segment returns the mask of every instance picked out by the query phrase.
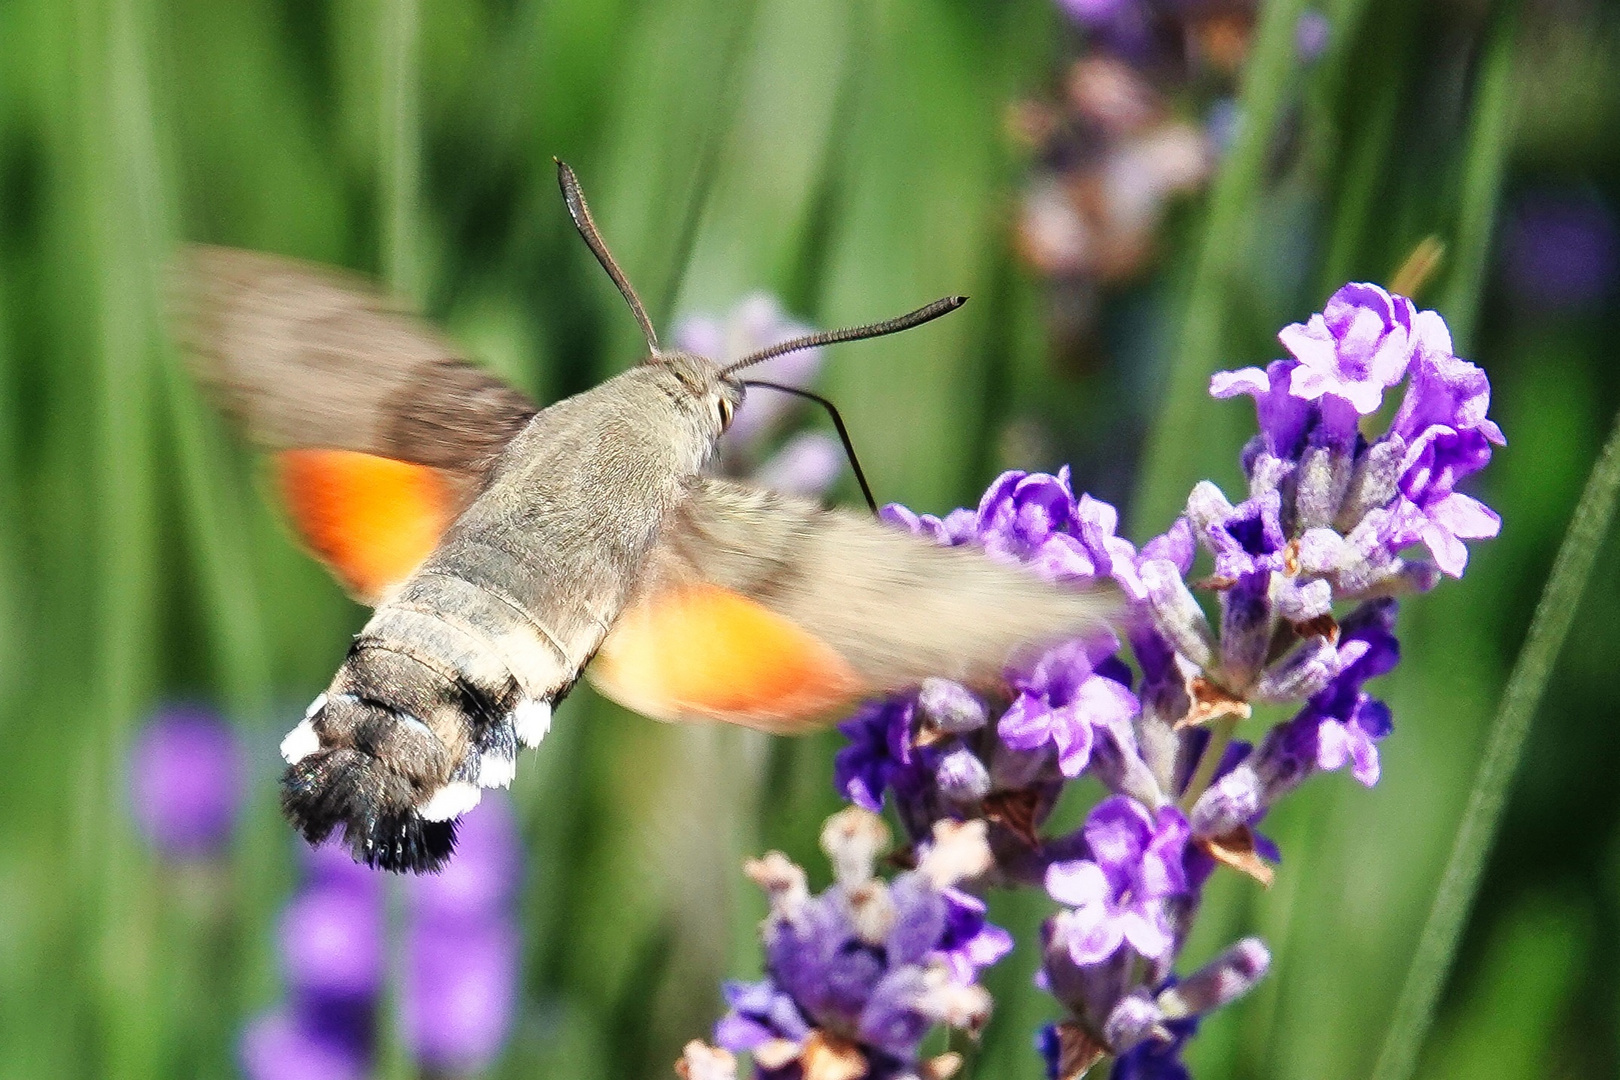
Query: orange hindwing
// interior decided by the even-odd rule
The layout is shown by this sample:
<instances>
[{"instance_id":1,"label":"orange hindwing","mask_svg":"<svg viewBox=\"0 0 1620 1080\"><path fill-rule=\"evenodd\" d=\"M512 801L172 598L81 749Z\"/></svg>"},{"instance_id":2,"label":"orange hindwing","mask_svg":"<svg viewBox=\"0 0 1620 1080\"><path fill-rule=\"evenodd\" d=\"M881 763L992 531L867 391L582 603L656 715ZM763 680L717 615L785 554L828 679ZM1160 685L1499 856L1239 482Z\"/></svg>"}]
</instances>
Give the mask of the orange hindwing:
<instances>
[{"instance_id":1,"label":"orange hindwing","mask_svg":"<svg viewBox=\"0 0 1620 1080\"><path fill-rule=\"evenodd\" d=\"M801 731L811 722L862 693L863 683L848 662L836 650L783 616L738 593L708 583L691 583L657 593L623 613L587 673L604 694L634 710L661 720L717 719L778 733Z\"/></svg>"},{"instance_id":2,"label":"orange hindwing","mask_svg":"<svg viewBox=\"0 0 1620 1080\"><path fill-rule=\"evenodd\" d=\"M298 531L309 546L358 600L373 604L412 573L433 550L456 514L456 501L446 476L435 468L347 450L293 449L274 454L277 485Z\"/></svg>"}]
</instances>

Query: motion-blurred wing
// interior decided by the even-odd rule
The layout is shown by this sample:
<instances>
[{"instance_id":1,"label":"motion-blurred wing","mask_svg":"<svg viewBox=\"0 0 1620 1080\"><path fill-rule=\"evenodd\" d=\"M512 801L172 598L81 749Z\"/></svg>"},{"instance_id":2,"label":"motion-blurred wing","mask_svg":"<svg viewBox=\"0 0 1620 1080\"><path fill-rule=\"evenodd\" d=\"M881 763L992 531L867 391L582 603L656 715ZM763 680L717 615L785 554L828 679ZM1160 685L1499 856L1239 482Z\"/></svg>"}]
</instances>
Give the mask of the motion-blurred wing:
<instances>
[{"instance_id":1,"label":"motion-blurred wing","mask_svg":"<svg viewBox=\"0 0 1620 1080\"><path fill-rule=\"evenodd\" d=\"M893 691L934 675L978 686L993 683L1019 651L1103 627L1123 606L1112 587L1076 591L1046 582L1017 567L994 562L975 548L943 548L866 516L706 477L700 480L661 538L635 601L622 615L587 673L602 692L639 712L664 720L717 719L777 732L802 731L863 695Z\"/></svg>"},{"instance_id":2,"label":"motion-blurred wing","mask_svg":"<svg viewBox=\"0 0 1620 1080\"><path fill-rule=\"evenodd\" d=\"M431 553L443 531L478 493L501 450L537 410L524 395L465 360L437 334L357 276L289 259L233 249L198 247L184 253L176 278L176 318L199 379L254 440L274 452L278 486L304 541L358 599L373 603Z\"/></svg>"}]
</instances>

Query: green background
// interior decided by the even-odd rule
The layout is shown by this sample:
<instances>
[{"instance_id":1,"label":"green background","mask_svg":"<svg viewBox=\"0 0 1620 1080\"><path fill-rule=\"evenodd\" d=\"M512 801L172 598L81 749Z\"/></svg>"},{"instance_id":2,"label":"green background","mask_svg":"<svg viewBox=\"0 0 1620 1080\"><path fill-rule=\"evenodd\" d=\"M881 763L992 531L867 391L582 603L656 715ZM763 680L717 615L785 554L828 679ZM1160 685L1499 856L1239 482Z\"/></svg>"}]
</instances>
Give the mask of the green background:
<instances>
[{"instance_id":1,"label":"green background","mask_svg":"<svg viewBox=\"0 0 1620 1080\"><path fill-rule=\"evenodd\" d=\"M938 513L972 499L1002 466L1143 460L1126 530L1139 541L1162 529L1194 479L1209 475L1234 495L1249 407L1203 397L1208 371L1272 359L1276 328L1309 314L1346 278L1386 279L1420 238L1438 235L1448 254L1421 299L1449 318L1460 350L1491 373L1496 417L1510 438L1480 487L1505 520L1501 538L1476 545L1468 576L1406 606L1403 666L1382 684L1397 719L1376 790L1337 774L1316 780L1267 821L1286 856L1271 892L1222 874L1188 955L1195 964L1244 931L1264 934L1277 962L1261 991L1208 1023L1191 1056L1198 1076L1336 1080L1370 1072L1466 798L1492 712L1569 515L1620 395L1615 304L1538 314L1515 301L1496 270L1504 206L1538 185L1620 194L1620 20L1598 4L1330 0L1331 48L1307 68L1291 47L1300 0L1264 4L1242 90L1242 126L1209 191L1172 215L1158 271L1107 296L1103 330L1118 363L1076 377L1047 358L1043 285L1015 263L1007 237L1024 164L1003 129L1009 102L1049 91L1074 35L1046 0L100 0L0 0L0 1049L0 1078L231 1076L236 1030L277 996L272 917L293 883L293 845L274 808L275 741L327 680L363 615L287 539L255 462L198 400L161 328L162 267L177 238L237 244L339 263L388 277L479 357L545 401L581 389L638 358L636 328L568 224L555 187L554 154L578 169L601 224L660 325L764 287L821 327L880 318L952 291L975 301L944 322L885 342L831 351L820 387L841 404L880 498ZM836 802L828 779L836 735L786 743L735 730L664 728L609 708L581 690L515 782L527 843L525 1002L501 1077L665 1077L680 1044L718 1016L718 979L756 975L759 902L738 872L742 855L780 846L826 879L813 839ZM1425 1077L1615 1076L1620 995L1616 557L1604 551L1536 724L1419 1073ZM157 703L181 698L219 705L253 746L250 812L226 866L174 868L143 849L125 815L123 757L131 734ZM972 1075L1036 1077L1030 1031L1052 1014L1023 949L990 977L999 1005ZM1032 419L1058 433L1050 460L1004 460L1006 425ZM998 896L993 915L1028 941L1045 899ZM394 1050L381 1069L410 1074Z\"/></svg>"}]
</instances>

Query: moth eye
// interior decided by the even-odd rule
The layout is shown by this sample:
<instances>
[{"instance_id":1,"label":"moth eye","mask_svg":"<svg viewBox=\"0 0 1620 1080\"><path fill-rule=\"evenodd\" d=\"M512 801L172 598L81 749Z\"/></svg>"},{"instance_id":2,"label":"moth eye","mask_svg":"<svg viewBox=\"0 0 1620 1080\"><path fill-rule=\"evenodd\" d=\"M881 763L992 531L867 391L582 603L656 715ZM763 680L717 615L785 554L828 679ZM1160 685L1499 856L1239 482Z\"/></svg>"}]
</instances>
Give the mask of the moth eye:
<instances>
[{"instance_id":1,"label":"moth eye","mask_svg":"<svg viewBox=\"0 0 1620 1080\"><path fill-rule=\"evenodd\" d=\"M722 432L728 428L733 416L734 408L732 402L725 398L716 398L716 408Z\"/></svg>"}]
</instances>

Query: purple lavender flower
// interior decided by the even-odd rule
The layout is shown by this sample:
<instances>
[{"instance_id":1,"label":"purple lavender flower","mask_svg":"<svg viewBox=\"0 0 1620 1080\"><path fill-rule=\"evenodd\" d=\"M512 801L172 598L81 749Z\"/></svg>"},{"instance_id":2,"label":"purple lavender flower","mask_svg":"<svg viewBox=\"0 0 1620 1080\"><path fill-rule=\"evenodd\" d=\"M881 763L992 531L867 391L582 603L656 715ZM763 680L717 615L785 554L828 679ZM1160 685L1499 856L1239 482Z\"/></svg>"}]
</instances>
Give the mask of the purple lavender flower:
<instances>
[{"instance_id":1,"label":"purple lavender flower","mask_svg":"<svg viewBox=\"0 0 1620 1080\"><path fill-rule=\"evenodd\" d=\"M1275 360L1263 370L1255 368L1216 372L1211 378L1210 395L1219 400L1245 394L1255 399L1259 429L1267 449L1276 458L1286 458L1296 454L1313 414L1310 404L1291 391L1292 377L1299 364L1295 359Z\"/></svg>"},{"instance_id":2,"label":"purple lavender flower","mask_svg":"<svg viewBox=\"0 0 1620 1080\"><path fill-rule=\"evenodd\" d=\"M454 927L428 921L412 926L407 937L405 970L400 1002L403 1040L413 1059L429 1068L453 1072L475 1072L492 1064L505 1044L515 1016L518 990L519 934L506 919L498 918L476 924Z\"/></svg>"},{"instance_id":3,"label":"purple lavender flower","mask_svg":"<svg viewBox=\"0 0 1620 1080\"><path fill-rule=\"evenodd\" d=\"M1284 613L1293 621L1308 621L1310 608L1322 615L1326 599L1351 599L1431 588L1440 572L1460 577L1468 559L1464 541L1495 536L1500 521L1489 508L1455 488L1489 461L1493 447L1505 444L1499 428L1487 418L1489 383L1481 369L1455 356L1443 319L1371 286L1345 286L1324 314L1284 332L1284 339L1299 359L1274 362L1269 368L1217 373L1210 385L1215 397L1254 396L1264 438L1245 452L1245 465L1255 494L1278 497L1289 512L1280 523L1301 576L1282 598L1295 609ZM1357 416L1382 402L1382 392L1405 374L1411 382L1388 432L1370 443L1357 432ZM1428 549L1433 565L1411 560L1401 553L1420 544ZM1331 593L1306 594L1320 579L1331 587Z\"/></svg>"},{"instance_id":4,"label":"purple lavender flower","mask_svg":"<svg viewBox=\"0 0 1620 1080\"><path fill-rule=\"evenodd\" d=\"M381 992L386 968L384 917L381 890L327 881L306 889L293 899L281 916L278 935L284 976L293 992L321 1000L370 1001Z\"/></svg>"},{"instance_id":5,"label":"purple lavender flower","mask_svg":"<svg viewBox=\"0 0 1620 1080\"><path fill-rule=\"evenodd\" d=\"M1188 1073L1179 1058L1187 1040L1195 1033L1201 1018L1249 993L1265 975L1270 966L1270 953L1255 937L1239 941L1185 980L1166 977L1154 988L1127 989L1117 963L1101 968L1073 969L1061 948L1054 951L1049 929L1044 977L1053 985L1064 985L1071 992L1059 995L1073 1011L1074 1020L1042 1029L1036 1047L1046 1061L1048 1076L1072 1080L1105 1054L1119 1057L1112 1075L1145 1078L1185 1077Z\"/></svg>"},{"instance_id":6,"label":"purple lavender flower","mask_svg":"<svg viewBox=\"0 0 1620 1080\"><path fill-rule=\"evenodd\" d=\"M1004 672L1004 686L969 688L941 680L867 705L841 729L851 739L836 760L838 790L869 812L893 804L927 876L940 833L974 827L991 857L953 872L979 888L1040 883L1064 908L1043 923L1041 983L1069 1013L1040 1040L1053 1074L1071 1079L1110 1054L1121 1077L1185 1077L1180 1051L1203 1015L1249 990L1270 964L1263 944L1247 939L1183 980L1173 973L1209 877L1222 863L1269 885L1280 853L1255 829L1274 803L1315 773L1345 769L1368 787L1379 779L1378 742L1392 731L1390 711L1365 686L1397 665L1396 596L1425 590L1465 568L1466 541L1496 534L1497 515L1458 489L1505 441L1488 415L1490 384L1481 369L1457 357L1442 319L1372 285L1346 285L1320 314L1280 335L1292 355L1266 367L1217 373L1211 394L1254 397L1261 431L1243 451L1247 496L1236 504L1210 482L1197 484L1173 526L1138 550L1118 534L1113 508L1074 492L1069 475L1004 473L977 506L938 518L891 505L884 519L946 546L973 543L1061 582L1114 581L1135 604L1125 630L1142 675L1135 692L1114 637L1065 643ZM863 891L878 844L868 838L855 855L829 844L840 885L811 899L800 871L784 861L756 876L773 892L766 982L732 989L722 1044L753 1051L763 1077L895 1075L932 1021L895 1003L893 960L925 953L961 987L1010 946L971 895L901 876L872 901ZM1048 839L1038 834L1067 781L1091 776L1108 791L1078 834ZM1254 745L1231 737L1254 703L1293 705L1298 710ZM1402 381L1408 384L1386 432L1362 430ZM1214 564L1212 577L1190 579L1200 547ZM1212 590L1216 604L1202 604L1193 589Z\"/></svg>"},{"instance_id":7,"label":"purple lavender flower","mask_svg":"<svg viewBox=\"0 0 1620 1080\"><path fill-rule=\"evenodd\" d=\"M1046 890L1053 898L1073 908L1057 916L1057 933L1065 941L1073 963L1084 966L1100 964L1128 944L1137 954L1152 960L1164 959L1175 942L1166 902L1188 890L1182 861L1189 835L1188 823L1174 807L1165 807L1154 816L1129 797L1113 796L1093 809L1082 832L1091 858L1053 864L1047 871Z\"/></svg>"},{"instance_id":8,"label":"purple lavender flower","mask_svg":"<svg viewBox=\"0 0 1620 1080\"><path fill-rule=\"evenodd\" d=\"M1392 725L1389 707L1361 689L1366 681L1391 671L1399 662L1399 645L1393 632L1397 604L1390 599L1366 603L1341 624L1339 675L1323 690L1312 697L1302 716L1304 723L1317 722L1318 768L1332 772L1351 762L1354 778L1369 787L1377 783L1380 771L1376 742L1391 733Z\"/></svg>"},{"instance_id":9,"label":"purple lavender flower","mask_svg":"<svg viewBox=\"0 0 1620 1080\"><path fill-rule=\"evenodd\" d=\"M186 859L216 854L229 842L240 808L245 766L243 753L232 729L214 713L198 707L170 706L157 713L136 737L130 753L128 780L133 818L144 838L164 855Z\"/></svg>"},{"instance_id":10,"label":"purple lavender flower","mask_svg":"<svg viewBox=\"0 0 1620 1080\"><path fill-rule=\"evenodd\" d=\"M1064 779L1052 750L1028 752L1011 748L998 737L985 703L965 688L945 680L926 680L920 691L867 703L839 729L851 740L835 758L835 787L852 803L875 812L891 801L912 843L927 843L937 822L979 818L987 820L997 879L1037 882L1045 870L1035 833L1054 807Z\"/></svg>"},{"instance_id":11,"label":"purple lavender flower","mask_svg":"<svg viewBox=\"0 0 1620 1080\"><path fill-rule=\"evenodd\" d=\"M1411 330L1416 310L1409 299L1392 295L1376 285L1361 283L1343 286L1330 299L1323 312L1312 316L1306 323L1289 325L1277 336L1300 364L1291 374L1290 393L1304 401L1316 401L1329 394L1346 402L1360 415L1368 415L1378 410L1384 391L1402 381L1412 356Z\"/></svg>"},{"instance_id":12,"label":"purple lavender flower","mask_svg":"<svg viewBox=\"0 0 1620 1080\"><path fill-rule=\"evenodd\" d=\"M1131 742L1130 721L1139 712L1140 704L1124 683L1097 670L1119 647L1118 640L1109 635L1070 642L1050 650L1025 671L1014 673L1009 680L1018 695L998 722L997 731L1004 743L1015 750L1034 751L1050 746L1056 751L1060 771L1067 777L1077 776L1090 762L1095 730L1107 731L1123 742Z\"/></svg>"},{"instance_id":13,"label":"purple lavender flower","mask_svg":"<svg viewBox=\"0 0 1620 1080\"><path fill-rule=\"evenodd\" d=\"M916 699L903 695L866 703L848 720L839 725L839 731L851 741L836 754L834 766L834 784L840 794L855 804L874 813L882 811L885 791L902 771L912 764L912 724Z\"/></svg>"},{"instance_id":14,"label":"purple lavender flower","mask_svg":"<svg viewBox=\"0 0 1620 1080\"><path fill-rule=\"evenodd\" d=\"M1422 332L1412 384L1392 425L1392 436L1403 439L1406 449L1398 485L1401 497L1392 511L1391 545L1423 542L1442 571L1460 578L1469 556L1463 540L1495 537L1500 527L1500 518L1481 502L1455 490L1458 482L1483 468L1491 458L1492 446L1506 444L1498 426L1484 417L1489 404L1489 383L1481 369L1452 355L1449 333L1439 317L1425 311L1419 318Z\"/></svg>"},{"instance_id":15,"label":"purple lavender flower","mask_svg":"<svg viewBox=\"0 0 1620 1080\"><path fill-rule=\"evenodd\" d=\"M1136 548L1116 534L1119 513L1110 505L1087 495L1076 498L1067 466L1056 475L1010 471L1002 474L982 497L970 535L961 530L962 519L951 515L958 522L955 542L978 541L991 556L1022 563L1046 578L1069 581L1112 577L1130 596L1141 596L1142 587L1136 573Z\"/></svg>"},{"instance_id":16,"label":"purple lavender flower","mask_svg":"<svg viewBox=\"0 0 1620 1080\"><path fill-rule=\"evenodd\" d=\"M1199 1023L1197 1018L1166 1022L1163 1026L1169 1038L1146 1039L1120 1056L1111 1074L1111 1080L1191 1080L1191 1074L1181 1059L1186 1044L1197 1031Z\"/></svg>"},{"instance_id":17,"label":"purple lavender flower","mask_svg":"<svg viewBox=\"0 0 1620 1080\"><path fill-rule=\"evenodd\" d=\"M258 1017L244 1029L238 1049L242 1070L249 1080L362 1080L369 1072L370 1049L368 1029L347 1016L335 1024L331 1013L322 1016L305 1009L278 1010Z\"/></svg>"},{"instance_id":18,"label":"purple lavender flower","mask_svg":"<svg viewBox=\"0 0 1620 1080\"><path fill-rule=\"evenodd\" d=\"M1385 599L1364 604L1341 624L1339 675L1312 698L1295 717L1269 731L1256 751L1236 766L1218 775L1189 814L1194 835L1203 838L1219 837L1256 822L1273 804L1317 771L1333 771L1351 764L1354 777L1368 787L1380 778L1376 743L1392 731L1389 708L1363 690L1364 683L1395 668L1400 650L1393 632L1396 601Z\"/></svg>"},{"instance_id":19,"label":"purple lavender flower","mask_svg":"<svg viewBox=\"0 0 1620 1080\"><path fill-rule=\"evenodd\" d=\"M982 873L991 860L982 823L938 826L916 869L886 883L872 875L874 857L888 844L887 828L869 812L852 806L827 821L822 843L834 866L835 884L818 896L809 895L803 871L777 852L749 865L749 874L768 894L772 912L764 927L767 979L755 984L730 984L725 991L731 1009L716 1027L715 1041L726 1050L752 1053L760 1078L866 1077L878 1080L937 1073L944 1063L919 1060L919 1046L930 1030L940 1024L976 1031L988 1016L989 998L974 979L980 963L999 959L1004 943L982 921L982 911L951 888L958 881Z\"/></svg>"}]
</instances>

